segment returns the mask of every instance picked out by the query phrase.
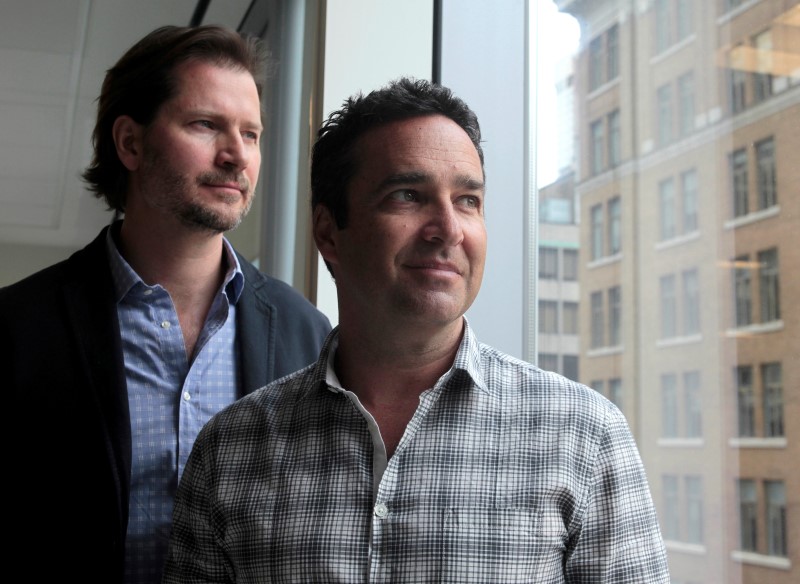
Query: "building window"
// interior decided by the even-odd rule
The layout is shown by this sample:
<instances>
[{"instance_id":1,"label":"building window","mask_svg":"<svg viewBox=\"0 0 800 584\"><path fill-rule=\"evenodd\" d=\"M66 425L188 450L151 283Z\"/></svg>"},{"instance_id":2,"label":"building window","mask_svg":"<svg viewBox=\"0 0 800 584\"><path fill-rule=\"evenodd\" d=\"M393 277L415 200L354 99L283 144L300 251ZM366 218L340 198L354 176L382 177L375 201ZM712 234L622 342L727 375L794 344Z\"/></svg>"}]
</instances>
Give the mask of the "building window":
<instances>
[{"instance_id":1,"label":"building window","mask_svg":"<svg viewBox=\"0 0 800 584\"><path fill-rule=\"evenodd\" d=\"M692 133L694 129L695 110L694 101L694 85L692 72L689 72L678 78L679 108L679 124L680 136L685 137Z\"/></svg>"},{"instance_id":2,"label":"building window","mask_svg":"<svg viewBox=\"0 0 800 584\"><path fill-rule=\"evenodd\" d=\"M655 44L655 53L658 54L664 51L672 45L672 24L671 5L673 0L656 0L655 5Z\"/></svg>"},{"instance_id":3,"label":"building window","mask_svg":"<svg viewBox=\"0 0 800 584\"><path fill-rule=\"evenodd\" d=\"M621 345L621 286L615 286L608 289L608 303L609 325L609 343L612 347Z\"/></svg>"},{"instance_id":4,"label":"building window","mask_svg":"<svg viewBox=\"0 0 800 584\"><path fill-rule=\"evenodd\" d=\"M598 348L604 346L605 330L602 292L593 292L590 297L591 315L591 344L592 348Z\"/></svg>"},{"instance_id":5,"label":"building window","mask_svg":"<svg viewBox=\"0 0 800 584\"><path fill-rule=\"evenodd\" d=\"M592 174L598 174L602 172L604 168L603 150L604 148L604 135L603 120L596 120L591 125L590 131L591 133L591 166Z\"/></svg>"},{"instance_id":6,"label":"building window","mask_svg":"<svg viewBox=\"0 0 800 584\"><path fill-rule=\"evenodd\" d=\"M734 261L734 284L735 306L735 323L737 327L748 326L752 321L751 273L750 263L748 256L739 256Z\"/></svg>"},{"instance_id":7,"label":"building window","mask_svg":"<svg viewBox=\"0 0 800 584\"><path fill-rule=\"evenodd\" d=\"M696 171L692 169L681 174L681 182L683 221L683 233L692 233L698 229L698 212L697 208L698 194L697 176Z\"/></svg>"},{"instance_id":8,"label":"building window","mask_svg":"<svg viewBox=\"0 0 800 584\"><path fill-rule=\"evenodd\" d=\"M619 378L613 378L609 380L609 392L608 399L622 411L623 409L623 403L622 380Z\"/></svg>"},{"instance_id":9,"label":"building window","mask_svg":"<svg viewBox=\"0 0 800 584\"><path fill-rule=\"evenodd\" d=\"M678 478L673 475L666 475L662 476L663 484L664 510L663 522L664 538L670 540L679 540L680 536L680 529L679 518L680 514L678 486Z\"/></svg>"},{"instance_id":10,"label":"building window","mask_svg":"<svg viewBox=\"0 0 800 584\"><path fill-rule=\"evenodd\" d=\"M693 16L692 12L693 4L693 0L677 0L676 7L676 40L679 41L684 39L691 35L694 29L693 22Z\"/></svg>"},{"instance_id":11,"label":"building window","mask_svg":"<svg viewBox=\"0 0 800 584\"><path fill-rule=\"evenodd\" d=\"M703 482L701 476L687 476L685 480L686 504L686 541L692 543L701 544L704 540L703 525Z\"/></svg>"},{"instance_id":12,"label":"building window","mask_svg":"<svg viewBox=\"0 0 800 584\"><path fill-rule=\"evenodd\" d=\"M729 106L731 114L736 114L744 110L746 103L745 99L746 75L744 71L737 69L730 69L728 72L728 92Z\"/></svg>"},{"instance_id":13,"label":"building window","mask_svg":"<svg viewBox=\"0 0 800 584\"><path fill-rule=\"evenodd\" d=\"M607 54L607 80L611 81L615 79L619 76L619 28L617 23L609 28L606 34Z\"/></svg>"},{"instance_id":14,"label":"building window","mask_svg":"<svg viewBox=\"0 0 800 584\"><path fill-rule=\"evenodd\" d=\"M678 437L678 407L677 378L675 374L670 373L661 375L661 388L662 404L661 408L662 428L662 436L666 438L674 438Z\"/></svg>"},{"instance_id":15,"label":"building window","mask_svg":"<svg viewBox=\"0 0 800 584\"><path fill-rule=\"evenodd\" d=\"M562 254L563 258L563 279L566 281L577 281L578 277L578 251L573 249L564 249Z\"/></svg>"},{"instance_id":16,"label":"building window","mask_svg":"<svg viewBox=\"0 0 800 584\"><path fill-rule=\"evenodd\" d=\"M757 188L759 209L764 209L777 205L776 175L774 141L772 137L758 142L755 146L757 169Z\"/></svg>"},{"instance_id":17,"label":"building window","mask_svg":"<svg viewBox=\"0 0 800 584\"><path fill-rule=\"evenodd\" d=\"M748 198L748 182L747 155L746 150L742 148L732 153L730 159L732 189L733 193L733 205L734 217L739 217L747 215L749 211Z\"/></svg>"},{"instance_id":18,"label":"building window","mask_svg":"<svg viewBox=\"0 0 800 584\"><path fill-rule=\"evenodd\" d=\"M589 45L589 72L590 90L596 89L602 85L604 80L603 61L603 41L602 36L598 36L591 41Z\"/></svg>"},{"instance_id":19,"label":"building window","mask_svg":"<svg viewBox=\"0 0 800 584\"><path fill-rule=\"evenodd\" d=\"M766 30L753 38L753 43L756 53L756 70L753 74L753 98L754 102L760 102L765 100L772 96L773 92L773 79L771 74L772 66L772 34L770 30Z\"/></svg>"},{"instance_id":20,"label":"building window","mask_svg":"<svg viewBox=\"0 0 800 584\"><path fill-rule=\"evenodd\" d=\"M659 215L660 227L660 237L662 241L668 240L676 237L674 184L672 178L668 178L659 182L658 188L659 192L659 201L660 211Z\"/></svg>"},{"instance_id":21,"label":"building window","mask_svg":"<svg viewBox=\"0 0 800 584\"><path fill-rule=\"evenodd\" d=\"M603 380L594 380L590 382L590 387L594 389L598 394L604 395L604 384Z\"/></svg>"},{"instance_id":22,"label":"building window","mask_svg":"<svg viewBox=\"0 0 800 584\"><path fill-rule=\"evenodd\" d=\"M749 0L724 0L725 6L726 11L730 11L740 6Z\"/></svg>"},{"instance_id":23,"label":"building window","mask_svg":"<svg viewBox=\"0 0 800 584\"><path fill-rule=\"evenodd\" d=\"M782 383L782 368L780 363L768 363L761 366L763 398L764 437L784 437L784 413Z\"/></svg>"},{"instance_id":24,"label":"building window","mask_svg":"<svg viewBox=\"0 0 800 584\"><path fill-rule=\"evenodd\" d=\"M602 204L597 204L591 207L591 256L592 260L596 260L602 258L604 253L604 249L603 240L604 236L603 227L603 209Z\"/></svg>"},{"instance_id":25,"label":"building window","mask_svg":"<svg viewBox=\"0 0 800 584\"><path fill-rule=\"evenodd\" d=\"M747 551L757 551L757 497L755 481L750 479L739 479L738 484L739 514L740 532L740 545L742 550Z\"/></svg>"},{"instance_id":26,"label":"building window","mask_svg":"<svg viewBox=\"0 0 800 584\"><path fill-rule=\"evenodd\" d=\"M695 370L684 373L683 378L685 397L686 436L690 438L698 438L703 436L702 414L701 377L700 371Z\"/></svg>"},{"instance_id":27,"label":"building window","mask_svg":"<svg viewBox=\"0 0 800 584\"><path fill-rule=\"evenodd\" d=\"M579 325L578 327L579 320L578 303L574 302L563 302L563 333L573 335L578 334L579 330Z\"/></svg>"},{"instance_id":28,"label":"building window","mask_svg":"<svg viewBox=\"0 0 800 584\"><path fill-rule=\"evenodd\" d=\"M621 139L620 118L620 114L619 110L615 110L609 114L607 120L609 129L608 150L609 167L615 167L619 165L621 161Z\"/></svg>"},{"instance_id":29,"label":"building window","mask_svg":"<svg viewBox=\"0 0 800 584\"><path fill-rule=\"evenodd\" d=\"M608 240L609 254L614 255L620 253L621 249L621 201L619 196L611 198L608 202Z\"/></svg>"},{"instance_id":30,"label":"building window","mask_svg":"<svg viewBox=\"0 0 800 584\"><path fill-rule=\"evenodd\" d=\"M755 434L755 403L752 368L751 366L739 366L736 368L737 410L737 433L739 437L753 437Z\"/></svg>"},{"instance_id":31,"label":"building window","mask_svg":"<svg viewBox=\"0 0 800 584\"><path fill-rule=\"evenodd\" d=\"M558 334L558 301L543 300L539 300L539 332L546 334Z\"/></svg>"},{"instance_id":32,"label":"building window","mask_svg":"<svg viewBox=\"0 0 800 584\"><path fill-rule=\"evenodd\" d=\"M550 353L539 353L538 358L539 363L538 364L539 368L548 371L558 371L558 355Z\"/></svg>"},{"instance_id":33,"label":"building window","mask_svg":"<svg viewBox=\"0 0 800 584\"><path fill-rule=\"evenodd\" d=\"M761 315L761 322L768 322L779 320L781 316L779 297L779 283L778 252L776 248L772 248L758 253L758 261L760 269L759 276L759 284Z\"/></svg>"},{"instance_id":34,"label":"building window","mask_svg":"<svg viewBox=\"0 0 800 584\"><path fill-rule=\"evenodd\" d=\"M684 334L694 334L700 332L701 327L700 325L701 313L699 284L698 273L696 269L691 269L682 272L683 299L683 324Z\"/></svg>"},{"instance_id":35,"label":"building window","mask_svg":"<svg viewBox=\"0 0 800 584\"><path fill-rule=\"evenodd\" d=\"M670 144L673 140L672 127L673 129L673 120L672 115L673 111L672 98L672 88L670 84L665 84L658 88L657 93L657 110L658 132L658 145L663 146Z\"/></svg>"},{"instance_id":36,"label":"building window","mask_svg":"<svg viewBox=\"0 0 800 584\"><path fill-rule=\"evenodd\" d=\"M765 481L764 486L765 490L766 508L767 554L775 556L787 557L787 551L786 499L784 483L781 481Z\"/></svg>"},{"instance_id":37,"label":"building window","mask_svg":"<svg viewBox=\"0 0 800 584\"><path fill-rule=\"evenodd\" d=\"M660 277L661 322L661 338L671 338L677 336L677 308L676 301L675 278L673 274Z\"/></svg>"},{"instance_id":38,"label":"building window","mask_svg":"<svg viewBox=\"0 0 800 584\"><path fill-rule=\"evenodd\" d=\"M558 249L553 247L548 247L544 246L539 248L539 279L558 279Z\"/></svg>"},{"instance_id":39,"label":"building window","mask_svg":"<svg viewBox=\"0 0 800 584\"><path fill-rule=\"evenodd\" d=\"M568 378L574 380L579 380L579 369L578 365L579 361L577 355L563 355L563 375Z\"/></svg>"}]
</instances>

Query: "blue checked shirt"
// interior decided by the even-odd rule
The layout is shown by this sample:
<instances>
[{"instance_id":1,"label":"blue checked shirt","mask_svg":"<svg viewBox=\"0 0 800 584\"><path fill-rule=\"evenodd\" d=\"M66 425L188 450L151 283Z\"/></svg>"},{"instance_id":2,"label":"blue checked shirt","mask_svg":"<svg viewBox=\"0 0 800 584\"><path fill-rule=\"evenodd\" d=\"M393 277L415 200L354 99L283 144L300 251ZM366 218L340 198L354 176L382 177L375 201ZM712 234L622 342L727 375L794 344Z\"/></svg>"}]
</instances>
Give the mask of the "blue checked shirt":
<instances>
[{"instance_id":1,"label":"blue checked shirt","mask_svg":"<svg viewBox=\"0 0 800 584\"><path fill-rule=\"evenodd\" d=\"M242 291L244 280L238 261L229 243L225 241L224 247L229 268L221 288L214 300L196 345L194 358L186 354L183 336L171 297L163 287L146 285L119 253L109 229L107 246L115 289L129 403L132 440L132 459L129 516L126 544L125 582L129 584L156 583L160 581L168 543L175 492L198 432L213 415L234 401L239 394L238 352L235 341L235 304Z\"/></svg>"},{"instance_id":2,"label":"blue checked shirt","mask_svg":"<svg viewBox=\"0 0 800 584\"><path fill-rule=\"evenodd\" d=\"M419 406L373 491L375 441L362 411L344 391L328 383L328 365L337 332L332 332L316 364L253 393L212 419L198 437L178 493L164 583L234 582L513 583L669 583L665 551L641 461L628 426L617 408L591 389L508 356L477 341L467 324L453 367L420 397Z\"/></svg>"}]
</instances>

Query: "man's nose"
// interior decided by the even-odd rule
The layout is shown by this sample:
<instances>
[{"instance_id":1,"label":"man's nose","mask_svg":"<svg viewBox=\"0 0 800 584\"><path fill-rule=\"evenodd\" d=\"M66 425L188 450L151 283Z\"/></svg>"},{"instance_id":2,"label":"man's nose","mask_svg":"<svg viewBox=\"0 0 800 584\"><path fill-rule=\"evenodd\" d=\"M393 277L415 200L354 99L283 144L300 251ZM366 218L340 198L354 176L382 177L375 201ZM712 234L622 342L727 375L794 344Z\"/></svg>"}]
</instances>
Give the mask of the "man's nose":
<instances>
[{"instance_id":1,"label":"man's nose","mask_svg":"<svg viewBox=\"0 0 800 584\"><path fill-rule=\"evenodd\" d=\"M220 139L219 149L217 155L217 165L225 167L234 167L239 170L242 170L248 166L250 158L250 154L243 137L237 132L227 132Z\"/></svg>"},{"instance_id":2,"label":"man's nose","mask_svg":"<svg viewBox=\"0 0 800 584\"><path fill-rule=\"evenodd\" d=\"M430 215L424 230L425 239L429 241L437 241L449 246L459 245L463 240L463 229L462 222L452 201L449 200L440 204L431 205L429 211Z\"/></svg>"}]
</instances>

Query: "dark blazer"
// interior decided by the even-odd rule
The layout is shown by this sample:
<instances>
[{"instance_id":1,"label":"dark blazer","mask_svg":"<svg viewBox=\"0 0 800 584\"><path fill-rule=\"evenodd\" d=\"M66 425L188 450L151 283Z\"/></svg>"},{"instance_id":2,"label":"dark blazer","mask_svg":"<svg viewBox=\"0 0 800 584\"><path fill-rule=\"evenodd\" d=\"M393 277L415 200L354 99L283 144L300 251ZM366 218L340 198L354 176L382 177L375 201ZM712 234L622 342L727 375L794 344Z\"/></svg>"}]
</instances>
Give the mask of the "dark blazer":
<instances>
[{"instance_id":1,"label":"dark blazer","mask_svg":"<svg viewBox=\"0 0 800 584\"><path fill-rule=\"evenodd\" d=\"M131 457L130 421L117 314L113 298L113 285L105 247L106 227L93 242L64 261L0 291L0 367L5 393L13 395L11 405L6 411L12 431L8 444L13 465L4 474L12 492L5 505L13 518L8 533L14 542L8 558L32 582L57 582L73 575L83 582L121 583L128 512ZM237 305L237 337L240 347L243 388L246 394L314 361L331 326L327 318L289 285L264 275L239 256L246 283Z\"/></svg>"}]
</instances>

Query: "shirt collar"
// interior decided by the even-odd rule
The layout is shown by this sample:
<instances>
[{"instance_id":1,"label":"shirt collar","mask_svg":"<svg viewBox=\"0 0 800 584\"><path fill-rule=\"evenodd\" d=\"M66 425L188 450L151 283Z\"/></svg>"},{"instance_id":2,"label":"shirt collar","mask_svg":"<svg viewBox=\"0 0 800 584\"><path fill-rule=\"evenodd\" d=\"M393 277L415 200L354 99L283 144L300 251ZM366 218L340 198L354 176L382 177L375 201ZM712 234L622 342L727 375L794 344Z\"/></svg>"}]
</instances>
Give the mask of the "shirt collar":
<instances>
[{"instance_id":1,"label":"shirt collar","mask_svg":"<svg viewBox=\"0 0 800 584\"><path fill-rule=\"evenodd\" d=\"M491 393L485 382L481 364L481 357L480 344L469 326L467 318L463 316L464 330L452 367L437 381L436 386L446 383L457 375L467 375L477 388L487 393ZM338 326L329 335L324 344L312 374L312 382L309 388L323 387L335 392L344 389L341 384L335 372L334 365L335 354L338 347Z\"/></svg>"},{"instance_id":2,"label":"shirt collar","mask_svg":"<svg viewBox=\"0 0 800 584\"><path fill-rule=\"evenodd\" d=\"M118 242L122 220L113 223L109 228L106 234L106 249L109 260L115 294L114 301L118 303L138 284L148 287L119 252ZM234 304L238 302L244 287L244 276L236 254L228 240L223 237L223 248L228 268L222 286L230 303Z\"/></svg>"}]
</instances>

